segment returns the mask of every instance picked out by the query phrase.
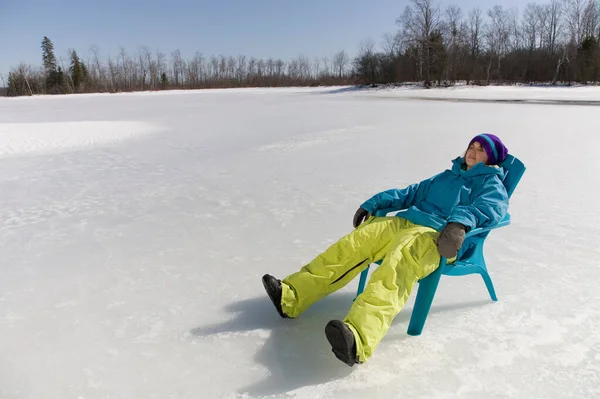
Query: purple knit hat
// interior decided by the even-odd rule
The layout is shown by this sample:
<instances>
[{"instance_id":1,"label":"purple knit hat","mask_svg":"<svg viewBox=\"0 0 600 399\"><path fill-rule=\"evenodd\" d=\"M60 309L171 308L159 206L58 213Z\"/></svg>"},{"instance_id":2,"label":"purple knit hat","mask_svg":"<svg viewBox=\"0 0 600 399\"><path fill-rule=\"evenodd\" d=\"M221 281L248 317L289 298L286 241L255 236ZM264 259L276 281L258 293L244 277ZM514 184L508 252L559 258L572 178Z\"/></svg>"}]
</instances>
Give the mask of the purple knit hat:
<instances>
[{"instance_id":1,"label":"purple knit hat","mask_svg":"<svg viewBox=\"0 0 600 399\"><path fill-rule=\"evenodd\" d=\"M472 143L476 141L481 144L485 151L488 157L488 164L493 165L503 162L506 158L508 154L508 150L498 137L492 134L487 133L483 133L478 135L473 138L469 144L469 148Z\"/></svg>"}]
</instances>

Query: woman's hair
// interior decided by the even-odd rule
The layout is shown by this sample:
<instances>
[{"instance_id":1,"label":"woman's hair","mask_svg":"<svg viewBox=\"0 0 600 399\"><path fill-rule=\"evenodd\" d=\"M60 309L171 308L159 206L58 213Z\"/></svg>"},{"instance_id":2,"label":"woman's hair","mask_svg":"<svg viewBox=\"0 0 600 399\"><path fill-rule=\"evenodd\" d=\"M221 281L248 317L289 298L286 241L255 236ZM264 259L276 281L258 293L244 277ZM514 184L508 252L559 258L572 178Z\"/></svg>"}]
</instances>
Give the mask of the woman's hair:
<instances>
[{"instance_id":1,"label":"woman's hair","mask_svg":"<svg viewBox=\"0 0 600 399\"><path fill-rule=\"evenodd\" d=\"M468 150L468 147L464 152L462 156L463 160L463 161L466 165L466 154ZM486 161L485 165L490 166L489 159L487 160L489 161Z\"/></svg>"}]
</instances>

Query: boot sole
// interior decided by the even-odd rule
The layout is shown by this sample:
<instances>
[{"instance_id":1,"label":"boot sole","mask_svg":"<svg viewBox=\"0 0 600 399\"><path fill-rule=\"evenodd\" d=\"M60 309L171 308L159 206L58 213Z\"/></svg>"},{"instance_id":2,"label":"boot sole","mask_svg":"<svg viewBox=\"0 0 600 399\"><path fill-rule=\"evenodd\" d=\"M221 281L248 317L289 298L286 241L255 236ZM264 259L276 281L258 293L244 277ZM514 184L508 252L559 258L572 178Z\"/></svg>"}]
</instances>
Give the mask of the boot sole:
<instances>
[{"instance_id":1,"label":"boot sole","mask_svg":"<svg viewBox=\"0 0 600 399\"><path fill-rule=\"evenodd\" d=\"M354 356L351 352L353 348L348 347L348 343L344 336L344 334L336 324L328 323L326 326L325 331L326 337L332 348L332 351L339 360L351 367L358 363L354 360Z\"/></svg>"},{"instance_id":2,"label":"boot sole","mask_svg":"<svg viewBox=\"0 0 600 399\"><path fill-rule=\"evenodd\" d=\"M275 296L275 292L273 292L270 288L270 286L267 279L263 277L262 281L263 285L264 288L270 299L278 313L282 318L289 318L279 307L275 304L279 301L281 301L281 298L276 298Z\"/></svg>"}]
</instances>

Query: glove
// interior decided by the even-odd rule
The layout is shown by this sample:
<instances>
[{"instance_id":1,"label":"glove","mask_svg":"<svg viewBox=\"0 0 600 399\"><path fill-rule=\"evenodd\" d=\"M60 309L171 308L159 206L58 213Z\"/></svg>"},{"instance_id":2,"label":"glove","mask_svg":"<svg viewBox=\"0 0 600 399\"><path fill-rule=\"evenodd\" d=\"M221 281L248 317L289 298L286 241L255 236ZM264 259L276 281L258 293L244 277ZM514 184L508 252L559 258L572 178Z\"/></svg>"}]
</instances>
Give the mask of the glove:
<instances>
[{"instance_id":1,"label":"glove","mask_svg":"<svg viewBox=\"0 0 600 399\"><path fill-rule=\"evenodd\" d=\"M353 226L356 228L371 216L371 215L368 211L361 207L359 207L359 208L356 212L353 219Z\"/></svg>"},{"instance_id":2,"label":"glove","mask_svg":"<svg viewBox=\"0 0 600 399\"><path fill-rule=\"evenodd\" d=\"M437 242L437 247L440 254L442 256L449 259L456 256L464 241L467 228L462 224L454 222L450 222L445 226L440 235Z\"/></svg>"}]
</instances>

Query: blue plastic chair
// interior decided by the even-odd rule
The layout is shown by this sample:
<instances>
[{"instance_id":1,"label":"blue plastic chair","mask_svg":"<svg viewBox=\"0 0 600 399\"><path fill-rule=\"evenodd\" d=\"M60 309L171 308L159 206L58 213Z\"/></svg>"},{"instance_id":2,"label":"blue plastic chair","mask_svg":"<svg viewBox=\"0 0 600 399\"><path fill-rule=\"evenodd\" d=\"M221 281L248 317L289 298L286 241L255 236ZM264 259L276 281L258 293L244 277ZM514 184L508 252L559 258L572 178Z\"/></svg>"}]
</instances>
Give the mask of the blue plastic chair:
<instances>
[{"instance_id":1,"label":"blue plastic chair","mask_svg":"<svg viewBox=\"0 0 600 399\"><path fill-rule=\"evenodd\" d=\"M474 244L465 253L459 253L457 260L452 264L447 264L447 259L442 257L438 268L431 274L419 281L419 286L407 333L414 336L421 334L440 280L441 275L456 276L462 276L476 273L482 276L492 301L498 301L493 284L488 272L483 252L483 245L490 231L510 224L511 218L508 212L501 222L493 226L473 229L466 234L465 241L470 237ZM507 159L500 165L505 169L506 173L503 181L510 199L526 169L523 163L512 155L508 155ZM361 273L357 296L363 292L368 275L369 266ZM397 209L383 209L375 212L374 216L385 216L391 212L397 212ZM380 265L382 260L375 263Z\"/></svg>"}]
</instances>

